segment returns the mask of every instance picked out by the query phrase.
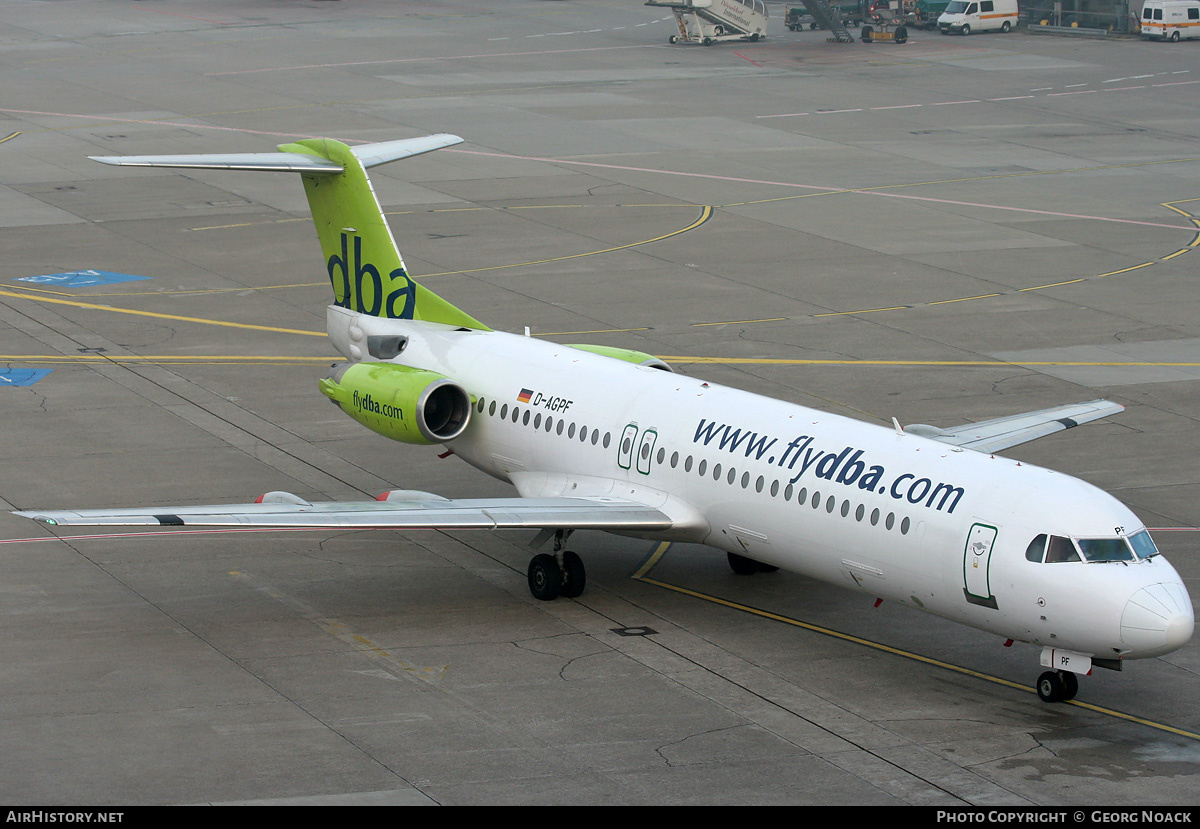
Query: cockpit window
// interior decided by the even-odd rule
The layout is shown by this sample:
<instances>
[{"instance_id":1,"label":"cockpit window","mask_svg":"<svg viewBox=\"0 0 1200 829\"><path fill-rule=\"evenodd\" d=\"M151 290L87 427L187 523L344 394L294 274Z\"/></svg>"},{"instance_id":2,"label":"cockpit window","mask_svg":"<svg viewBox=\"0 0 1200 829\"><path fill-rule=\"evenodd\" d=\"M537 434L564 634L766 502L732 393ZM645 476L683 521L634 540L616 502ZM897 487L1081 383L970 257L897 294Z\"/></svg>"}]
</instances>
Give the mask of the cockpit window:
<instances>
[{"instance_id":1,"label":"cockpit window","mask_svg":"<svg viewBox=\"0 0 1200 829\"><path fill-rule=\"evenodd\" d=\"M1160 554L1148 531L1144 530L1128 538L1129 542L1133 549L1139 559L1145 559L1155 555Z\"/></svg>"},{"instance_id":2,"label":"cockpit window","mask_svg":"<svg viewBox=\"0 0 1200 829\"><path fill-rule=\"evenodd\" d=\"M1026 559L1036 563L1089 562L1104 562L1144 560L1160 553L1147 530L1143 530L1130 537L1084 538L1071 539L1065 537L1040 534L1031 541L1026 551Z\"/></svg>"},{"instance_id":3,"label":"cockpit window","mask_svg":"<svg viewBox=\"0 0 1200 829\"><path fill-rule=\"evenodd\" d=\"M1135 559L1133 553L1125 539L1119 538L1076 539L1085 559L1090 562L1131 561Z\"/></svg>"},{"instance_id":4,"label":"cockpit window","mask_svg":"<svg viewBox=\"0 0 1200 829\"><path fill-rule=\"evenodd\" d=\"M1050 536L1047 554L1045 561L1049 563L1076 562L1081 560L1078 552L1070 539L1058 536Z\"/></svg>"},{"instance_id":5,"label":"cockpit window","mask_svg":"<svg viewBox=\"0 0 1200 829\"><path fill-rule=\"evenodd\" d=\"M1028 561L1039 563L1043 561L1047 538L1047 534L1040 534L1028 545L1026 553L1026 557Z\"/></svg>"}]
</instances>

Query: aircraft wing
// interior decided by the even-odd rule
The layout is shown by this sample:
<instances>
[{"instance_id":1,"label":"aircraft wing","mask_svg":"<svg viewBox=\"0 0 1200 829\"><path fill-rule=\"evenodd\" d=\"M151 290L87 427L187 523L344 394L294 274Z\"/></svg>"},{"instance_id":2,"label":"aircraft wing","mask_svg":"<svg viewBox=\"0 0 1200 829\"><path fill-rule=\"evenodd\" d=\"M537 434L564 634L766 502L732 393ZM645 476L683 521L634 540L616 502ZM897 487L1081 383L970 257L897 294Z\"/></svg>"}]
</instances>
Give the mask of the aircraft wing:
<instances>
[{"instance_id":1,"label":"aircraft wing","mask_svg":"<svg viewBox=\"0 0 1200 829\"><path fill-rule=\"evenodd\" d=\"M245 526L335 528L488 529L560 529L657 530L670 528L674 521L661 511L633 501L609 497L507 498L450 500L425 492L393 491L383 500L359 502L309 502L289 493L275 492L264 495L257 503L120 509L56 510L23 510L14 514L52 525Z\"/></svg>"},{"instance_id":2,"label":"aircraft wing","mask_svg":"<svg viewBox=\"0 0 1200 829\"><path fill-rule=\"evenodd\" d=\"M923 424L915 424L904 428L906 432L923 436L937 441L986 453L1001 451L1068 428L1122 412L1125 407L1107 400L1100 399L1081 403L1067 405L943 429Z\"/></svg>"}]
</instances>

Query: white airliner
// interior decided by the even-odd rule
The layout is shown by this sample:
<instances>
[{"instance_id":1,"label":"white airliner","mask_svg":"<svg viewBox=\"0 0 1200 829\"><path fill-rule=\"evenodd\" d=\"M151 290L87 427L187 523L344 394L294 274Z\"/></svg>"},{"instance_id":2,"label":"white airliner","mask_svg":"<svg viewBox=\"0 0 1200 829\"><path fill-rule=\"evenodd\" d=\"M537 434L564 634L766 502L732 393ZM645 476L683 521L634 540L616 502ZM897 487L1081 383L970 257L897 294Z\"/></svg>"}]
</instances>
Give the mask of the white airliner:
<instances>
[{"instance_id":1,"label":"white airliner","mask_svg":"<svg viewBox=\"0 0 1200 829\"><path fill-rule=\"evenodd\" d=\"M538 529L535 547L552 538L554 553L534 555L527 574L532 595L544 600L581 595L585 582L584 564L562 544L575 529L598 529L633 537L706 544L725 551L738 574L783 568L1042 647L1038 694L1046 702L1070 699L1093 666L1120 669L1125 660L1168 654L1190 640L1195 618L1187 589L1134 513L1108 494L1076 478L992 454L1033 439L1124 410L1120 405L1100 400L943 429L923 425L880 427L679 375L651 355L603 346L565 345L492 330L409 278L364 169L462 142L457 136L435 136L353 147L331 140L306 140L261 154L97 158L107 164L300 172L305 186L336 300L327 311L329 337L347 362L335 365L320 390L352 418L386 437L407 443L443 445L467 463L516 487L519 498L455 500L412 490L393 490L370 502L308 502L290 493L270 492L253 504L16 513L54 525L244 525L305 527Z\"/></svg>"}]
</instances>

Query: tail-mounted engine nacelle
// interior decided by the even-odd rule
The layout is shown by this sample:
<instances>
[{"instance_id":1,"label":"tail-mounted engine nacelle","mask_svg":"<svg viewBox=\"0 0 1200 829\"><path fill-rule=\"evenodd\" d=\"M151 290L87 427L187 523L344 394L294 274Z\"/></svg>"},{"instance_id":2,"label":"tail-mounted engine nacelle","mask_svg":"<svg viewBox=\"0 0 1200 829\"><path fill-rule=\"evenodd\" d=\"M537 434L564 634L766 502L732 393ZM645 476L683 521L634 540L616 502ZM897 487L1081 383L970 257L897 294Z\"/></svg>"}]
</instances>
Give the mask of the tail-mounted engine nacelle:
<instances>
[{"instance_id":1,"label":"tail-mounted engine nacelle","mask_svg":"<svg viewBox=\"0 0 1200 829\"><path fill-rule=\"evenodd\" d=\"M397 441L418 444L446 443L460 436L468 424L471 411L471 398L459 384L437 373L389 363L335 363L328 376L320 381L320 390L351 417L373 431Z\"/></svg>"}]
</instances>

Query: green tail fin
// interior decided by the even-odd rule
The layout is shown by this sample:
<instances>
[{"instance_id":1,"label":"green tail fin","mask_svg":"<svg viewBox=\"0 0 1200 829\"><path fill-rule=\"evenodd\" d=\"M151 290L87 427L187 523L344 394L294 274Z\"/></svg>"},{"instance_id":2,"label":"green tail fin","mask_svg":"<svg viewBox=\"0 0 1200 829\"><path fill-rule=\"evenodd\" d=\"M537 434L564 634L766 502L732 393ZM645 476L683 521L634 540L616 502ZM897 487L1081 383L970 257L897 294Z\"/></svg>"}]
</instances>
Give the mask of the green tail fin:
<instances>
[{"instance_id":1,"label":"green tail fin","mask_svg":"<svg viewBox=\"0 0 1200 829\"><path fill-rule=\"evenodd\" d=\"M310 139L278 146L279 152L311 155L325 159L341 167L340 174L325 171L303 172L302 178L334 293L336 305L361 313L379 317L421 320L486 330L486 326L413 280L408 273L366 173L363 162L348 145L330 139Z\"/></svg>"}]
</instances>

